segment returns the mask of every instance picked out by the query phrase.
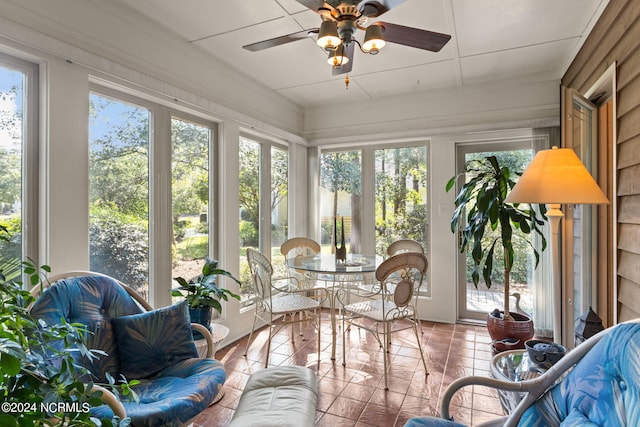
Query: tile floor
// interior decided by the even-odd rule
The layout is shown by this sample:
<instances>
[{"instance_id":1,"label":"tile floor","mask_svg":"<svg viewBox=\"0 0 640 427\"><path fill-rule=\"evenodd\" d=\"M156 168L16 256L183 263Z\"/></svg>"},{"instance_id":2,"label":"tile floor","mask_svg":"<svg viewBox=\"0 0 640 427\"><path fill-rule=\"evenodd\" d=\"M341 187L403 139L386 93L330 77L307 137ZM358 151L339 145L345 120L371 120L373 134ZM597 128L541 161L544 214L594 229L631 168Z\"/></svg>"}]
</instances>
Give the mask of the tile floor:
<instances>
[{"instance_id":1,"label":"tile floor","mask_svg":"<svg viewBox=\"0 0 640 427\"><path fill-rule=\"evenodd\" d=\"M342 344L339 333L335 362L331 360L331 333L329 312L322 324L320 363L313 330L307 332L308 340L303 340L297 335L292 345L288 326L283 328L273 339L269 365L304 365L314 370L318 376L320 391L316 417L316 426L330 426L385 427L402 426L410 416L439 414L441 396L448 385L457 378L470 375L489 376L489 367L492 354L489 344L490 339L484 326L442 324L423 321L421 339L429 373L426 377L412 330L408 329L394 334L390 355L389 390L384 390L382 350L370 333L354 327L347 333L347 365L343 367ZM216 357L224 363L227 371L227 380L224 386L225 395L222 400L205 411L194 420L194 427L227 426L250 374L263 368L268 332L264 327L258 334L249 350L247 357L243 356L247 338L230 344L218 351ZM496 392L484 387L474 386L458 391L449 410L457 421L471 426L503 414Z\"/></svg>"}]
</instances>

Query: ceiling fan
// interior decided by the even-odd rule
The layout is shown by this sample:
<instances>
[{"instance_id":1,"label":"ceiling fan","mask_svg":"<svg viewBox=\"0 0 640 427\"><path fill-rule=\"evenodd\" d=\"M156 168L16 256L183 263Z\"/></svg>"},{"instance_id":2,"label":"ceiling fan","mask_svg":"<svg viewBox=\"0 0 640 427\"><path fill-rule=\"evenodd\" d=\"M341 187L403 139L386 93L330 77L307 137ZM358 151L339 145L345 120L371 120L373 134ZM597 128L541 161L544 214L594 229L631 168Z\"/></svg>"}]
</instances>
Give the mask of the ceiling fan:
<instances>
[{"instance_id":1,"label":"ceiling fan","mask_svg":"<svg viewBox=\"0 0 640 427\"><path fill-rule=\"evenodd\" d=\"M299 3L319 14L322 18L322 22L319 28L313 28L282 36L246 45L242 48L252 51L258 51L303 39L317 35L317 44L328 52L328 62L332 67L334 75L349 73L352 69L355 48L356 44L362 52L374 55L388 42L430 51L437 52L451 39L450 35L384 22L369 23L370 20L405 2L407 0L295 0ZM364 41L360 43L355 37L357 30L365 31Z\"/></svg>"}]
</instances>

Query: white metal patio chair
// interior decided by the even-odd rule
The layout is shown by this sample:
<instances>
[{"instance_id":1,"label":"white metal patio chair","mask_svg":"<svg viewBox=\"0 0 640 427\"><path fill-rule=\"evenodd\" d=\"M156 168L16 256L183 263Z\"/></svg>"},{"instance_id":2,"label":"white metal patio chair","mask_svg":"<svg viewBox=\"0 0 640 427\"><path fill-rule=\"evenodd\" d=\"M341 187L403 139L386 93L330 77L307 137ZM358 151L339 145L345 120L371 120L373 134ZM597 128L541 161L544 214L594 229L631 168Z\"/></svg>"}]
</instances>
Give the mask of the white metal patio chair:
<instances>
[{"instance_id":1,"label":"white metal patio chair","mask_svg":"<svg viewBox=\"0 0 640 427\"><path fill-rule=\"evenodd\" d=\"M412 252L424 254L424 249L421 243L415 240L409 239L401 239L393 242L388 246L387 251L388 256L393 256L402 253ZM416 312L416 316L421 333L424 333L420 320L419 310L418 309L419 295L426 278L422 278L424 279L416 283L415 282L416 287L414 293ZM393 284L389 284L388 291L393 293Z\"/></svg>"},{"instance_id":2,"label":"white metal patio chair","mask_svg":"<svg viewBox=\"0 0 640 427\"><path fill-rule=\"evenodd\" d=\"M321 306L328 296L326 290L321 288L309 289L300 289L295 277L272 278L273 268L269 260L257 250L248 247L247 257L257 296L256 309L252 327L244 354L246 356L251 343L258 319L267 324L269 331L265 367L267 367L269 358L272 336L286 324L292 324L311 321L317 333L318 361L320 358L321 316ZM294 331L291 327L291 339L294 340ZM296 314L299 314L299 320L296 320Z\"/></svg>"},{"instance_id":3,"label":"white metal patio chair","mask_svg":"<svg viewBox=\"0 0 640 427\"><path fill-rule=\"evenodd\" d=\"M280 250L285 259L294 258L294 263L302 257L315 255L321 252L321 247L319 243L312 239L304 237L295 237L287 240L282 244ZM305 288L314 287L316 281L314 276L306 272L292 268L289 268L289 275L298 279L299 286Z\"/></svg>"},{"instance_id":4,"label":"white metal patio chair","mask_svg":"<svg viewBox=\"0 0 640 427\"><path fill-rule=\"evenodd\" d=\"M375 274L377 284L371 287L349 287L338 290L337 298L341 305L343 314L342 322L343 334L343 365L346 366L346 335L349 331L347 325L359 327L371 331L383 350L385 389L388 389L388 356L391 334L409 328L413 329L417 344L425 371L425 375L429 375L417 328L418 322L413 295L416 281L421 281L427 269L428 262L424 254L407 252L393 256L382 262L377 268ZM394 291L390 299L388 287L392 283Z\"/></svg>"}]
</instances>

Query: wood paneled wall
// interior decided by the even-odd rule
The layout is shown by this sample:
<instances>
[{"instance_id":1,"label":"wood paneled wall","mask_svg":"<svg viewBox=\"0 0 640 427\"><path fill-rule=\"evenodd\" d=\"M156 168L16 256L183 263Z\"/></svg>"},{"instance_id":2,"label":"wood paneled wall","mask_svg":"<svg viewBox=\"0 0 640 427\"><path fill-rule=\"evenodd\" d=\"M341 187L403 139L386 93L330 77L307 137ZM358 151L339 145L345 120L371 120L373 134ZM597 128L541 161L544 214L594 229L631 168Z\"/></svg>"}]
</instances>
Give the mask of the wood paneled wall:
<instances>
[{"instance_id":1,"label":"wood paneled wall","mask_svg":"<svg viewBox=\"0 0 640 427\"><path fill-rule=\"evenodd\" d=\"M616 221L618 233L617 256L617 284L618 298L617 305L618 321L623 321L640 316L640 0L611 0L588 38L562 79L563 85L584 94L612 64L617 62L616 110L617 142L617 216ZM606 287L610 284L602 283Z\"/></svg>"}]
</instances>

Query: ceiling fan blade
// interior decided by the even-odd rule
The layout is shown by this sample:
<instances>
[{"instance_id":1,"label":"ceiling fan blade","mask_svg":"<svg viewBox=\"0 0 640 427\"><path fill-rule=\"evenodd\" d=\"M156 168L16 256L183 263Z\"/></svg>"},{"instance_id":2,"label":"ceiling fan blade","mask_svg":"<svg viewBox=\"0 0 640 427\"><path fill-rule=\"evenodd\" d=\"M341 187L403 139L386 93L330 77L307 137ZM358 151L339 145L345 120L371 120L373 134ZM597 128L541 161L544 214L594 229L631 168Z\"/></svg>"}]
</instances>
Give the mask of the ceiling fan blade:
<instances>
[{"instance_id":1,"label":"ceiling fan blade","mask_svg":"<svg viewBox=\"0 0 640 427\"><path fill-rule=\"evenodd\" d=\"M254 43L243 46L244 49L254 52L292 42L299 40L304 39L317 35L319 30L318 28L313 28L298 32Z\"/></svg>"},{"instance_id":2,"label":"ceiling fan blade","mask_svg":"<svg viewBox=\"0 0 640 427\"><path fill-rule=\"evenodd\" d=\"M407 0L362 0L358 5L358 9L364 16L371 17L376 17L405 2Z\"/></svg>"},{"instance_id":3,"label":"ceiling fan blade","mask_svg":"<svg viewBox=\"0 0 640 427\"><path fill-rule=\"evenodd\" d=\"M344 47L346 55L349 59L348 63L337 66L332 66L332 75L337 75L349 73L351 72L353 66L355 46L355 42L352 42ZM330 57L334 54L330 52L329 57Z\"/></svg>"},{"instance_id":4,"label":"ceiling fan blade","mask_svg":"<svg viewBox=\"0 0 640 427\"><path fill-rule=\"evenodd\" d=\"M373 25L379 25L384 28L383 35L385 40L388 42L404 45L420 49L436 52L440 51L445 44L451 39L450 35L430 31L421 29L383 22L377 22Z\"/></svg>"},{"instance_id":5,"label":"ceiling fan blade","mask_svg":"<svg viewBox=\"0 0 640 427\"><path fill-rule=\"evenodd\" d=\"M318 12L321 8L325 7L325 2L322 0L295 0L299 3L310 9L315 12Z\"/></svg>"}]
</instances>

